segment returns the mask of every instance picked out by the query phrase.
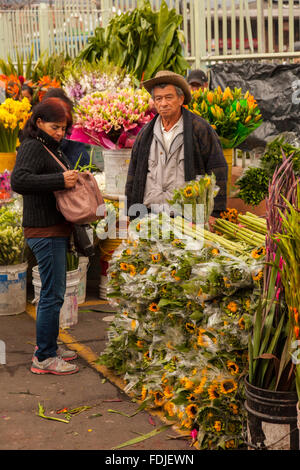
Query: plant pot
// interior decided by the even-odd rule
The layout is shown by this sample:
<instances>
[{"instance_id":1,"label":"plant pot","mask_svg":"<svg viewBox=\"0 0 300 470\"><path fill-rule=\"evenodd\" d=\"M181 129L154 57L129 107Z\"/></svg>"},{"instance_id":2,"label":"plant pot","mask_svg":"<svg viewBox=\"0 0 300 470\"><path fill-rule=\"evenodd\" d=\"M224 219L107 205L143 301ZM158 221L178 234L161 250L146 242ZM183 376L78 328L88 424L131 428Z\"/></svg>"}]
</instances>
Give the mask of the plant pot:
<instances>
[{"instance_id":1,"label":"plant pot","mask_svg":"<svg viewBox=\"0 0 300 470\"><path fill-rule=\"evenodd\" d=\"M26 310L27 292L27 263L24 263L16 265L0 266L0 316L13 315L22 313Z\"/></svg>"},{"instance_id":2,"label":"plant pot","mask_svg":"<svg viewBox=\"0 0 300 470\"><path fill-rule=\"evenodd\" d=\"M248 440L251 448L256 448L268 450L299 450L299 430L297 427L297 402L298 400L296 392L285 392L268 390L259 388L250 384L246 377L245 384L246 401L245 405L248 415Z\"/></svg>"},{"instance_id":3,"label":"plant pot","mask_svg":"<svg viewBox=\"0 0 300 470\"><path fill-rule=\"evenodd\" d=\"M125 194L125 188L130 159L131 157L131 149L117 149L113 150L103 149L102 151L104 162L105 184L105 194L112 196L119 196Z\"/></svg>"},{"instance_id":4,"label":"plant pot","mask_svg":"<svg viewBox=\"0 0 300 470\"><path fill-rule=\"evenodd\" d=\"M4 172L5 170L12 171L15 165L16 159L16 152L0 152L0 173Z\"/></svg>"},{"instance_id":5,"label":"plant pot","mask_svg":"<svg viewBox=\"0 0 300 470\"><path fill-rule=\"evenodd\" d=\"M60 328L64 328L73 326L78 323L78 288L80 281L80 268L72 271L67 271L66 278L66 290L63 305L60 312L60 317L59 324ZM38 269L38 265L32 268L32 283L34 287L34 299L33 303L39 304L38 303L40 297L41 285L42 287Z\"/></svg>"},{"instance_id":6,"label":"plant pot","mask_svg":"<svg viewBox=\"0 0 300 470\"><path fill-rule=\"evenodd\" d=\"M231 189L232 175L232 168L234 152L234 149L223 149L223 153L227 163L228 167L228 171L227 190L227 197L229 197Z\"/></svg>"}]
</instances>

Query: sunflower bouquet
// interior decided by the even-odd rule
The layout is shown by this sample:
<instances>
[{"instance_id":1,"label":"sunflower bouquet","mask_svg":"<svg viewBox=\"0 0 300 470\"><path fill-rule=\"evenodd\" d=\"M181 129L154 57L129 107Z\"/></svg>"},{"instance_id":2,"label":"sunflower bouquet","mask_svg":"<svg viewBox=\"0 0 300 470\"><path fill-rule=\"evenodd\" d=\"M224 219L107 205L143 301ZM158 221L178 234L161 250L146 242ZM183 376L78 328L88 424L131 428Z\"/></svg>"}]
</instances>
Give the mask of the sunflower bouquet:
<instances>
[{"instance_id":1,"label":"sunflower bouquet","mask_svg":"<svg viewBox=\"0 0 300 470\"><path fill-rule=\"evenodd\" d=\"M99 361L123 376L127 384L125 390L132 393L149 408L160 408L167 418L180 428L193 434L196 447L203 449L226 449L237 448L242 445L245 416L243 405L243 383L240 379L247 365L247 343L256 304L256 292L260 290L260 280L255 281L252 274L258 267L257 259L251 257L247 263L242 260L237 266L238 259L212 243L199 247L188 243L187 237L179 239L173 231L168 238L162 238L160 230L156 229L157 239L145 237L147 224L142 218L139 222L141 238L137 238L135 230L129 230L130 238L122 243L114 253L108 269L108 297L119 308L108 331L108 343ZM206 298L191 295L191 291L202 294L207 288L207 275L210 279L212 295ZM168 217L160 215L144 218L160 225ZM214 275L215 265L223 267L222 278ZM235 287L224 292L224 282ZM193 290L189 284L192 278L194 282ZM218 282L222 282L222 289L218 289ZM199 277L202 268L205 275ZM232 266L226 269L226 263Z\"/></svg>"},{"instance_id":2,"label":"sunflower bouquet","mask_svg":"<svg viewBox=\"0 0 300 470\"><path fill-rule=\"evenodd\" d=\"M7 98L0 106L0 152L14 152L17 145L19 132L23 129L27 121L31 114L30 110L31 106L27 98L25 98L21 101L17 101L11 98Z\"/></svg>"},{"instance_id":3,"label":"sunflower bouquet","mask_svg":"<svg viewBox=\"0 0 300 470\"><path fill-rule=\"evenodd\" d=\"M209 218L213 210L214 204L214 199L219 190L218 186L216 184L216 179L214 174L199 176L197 180L188 182L184 187L174 190L173 197L168 202L175 211L177 213L179 213L187 219L195 223L208 223Z\"/></svg>"},{"instance_id":4,"label":"sunflower bouquet","mask_svg":"<svg viewBox=\"0 0 300 470\"><path fill-rule=\"evenodd\" d=\"M241 89L235 88L233 90L228 87L223 91L219 85L215 90L204 89L200 89L192 93L192 99L188 106L190 111L200 116L209 122L215 130L218 135L223 148L225 149L232 148L237 148L262 122L262 117L256 101L248 90L244 95Z\"/></svg>"}]
</instances>

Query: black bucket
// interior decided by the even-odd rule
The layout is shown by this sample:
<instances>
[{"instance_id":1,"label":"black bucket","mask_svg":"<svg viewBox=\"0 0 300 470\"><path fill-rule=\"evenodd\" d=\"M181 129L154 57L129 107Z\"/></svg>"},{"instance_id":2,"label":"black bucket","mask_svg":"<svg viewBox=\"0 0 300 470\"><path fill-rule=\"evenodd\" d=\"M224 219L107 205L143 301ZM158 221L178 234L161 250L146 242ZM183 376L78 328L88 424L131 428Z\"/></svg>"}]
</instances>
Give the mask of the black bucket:
<instances>
[{"instance_id":1,"label":"black bucket","mask_svg":"<svg viewBox=\"0 0 300 470\"><path fill-rule=\"evenodd\" d=\"M297 406L298 398L296 392L291 392L273 391L259 388L249 384L246 377L245 384L246 401L245 405L248 415L248 437L250 448L266 450L299 450L299 430L297 426Z\"/></svg>"}]
</instances>

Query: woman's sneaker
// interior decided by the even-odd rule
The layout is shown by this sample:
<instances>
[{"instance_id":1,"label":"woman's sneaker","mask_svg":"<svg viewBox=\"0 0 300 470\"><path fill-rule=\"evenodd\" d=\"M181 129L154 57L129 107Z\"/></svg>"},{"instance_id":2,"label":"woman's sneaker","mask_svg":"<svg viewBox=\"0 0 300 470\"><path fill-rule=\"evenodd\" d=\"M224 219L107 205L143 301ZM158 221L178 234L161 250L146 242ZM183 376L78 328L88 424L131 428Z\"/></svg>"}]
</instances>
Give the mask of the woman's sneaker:
<instances>
[{"instance_id":1,"label":"woman's sneaker","mask_svg":"<svg viewBox=\"0 0 300 470\"><path fill-rule=\"evenodd\" d=\"M65 361L69 361L73 360L77 358L77 355L75 351L68 350L63 348L60 346L58 346L58 348L56 352L57 354L57 356L59 356ZM39 347L35 346L34 354L32 358L33 361L33 359L38 348Z\"/></svg>"},{"instance_id":2,"label":"woman's sneaker","mask_svg":"<svg viewBox=\"0 0 300 470\"><path fill-rule=\"evenodd\" d=\"M31 368L31 372L38 374L44 374L48 373L58 375L67 375L72 374L78 372L79 368L74 364L70 364L64 360L60 356L50 357L43 361L38 361L37 357L34 355Z\"/></svg>"}]
</instances>

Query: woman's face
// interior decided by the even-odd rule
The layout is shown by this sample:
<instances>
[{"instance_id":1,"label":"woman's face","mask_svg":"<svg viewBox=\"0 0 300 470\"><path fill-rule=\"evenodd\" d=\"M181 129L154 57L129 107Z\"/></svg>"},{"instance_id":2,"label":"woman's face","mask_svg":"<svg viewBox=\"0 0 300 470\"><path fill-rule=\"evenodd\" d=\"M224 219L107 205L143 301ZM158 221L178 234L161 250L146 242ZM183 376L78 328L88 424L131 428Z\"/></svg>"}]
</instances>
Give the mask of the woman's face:
<instances>
[{"instance_id":1,"label":"woman's face","mask_svg":"<svg viewBox=\"0 0 300 470\"><path fill-rule=\"evenodd\" d=\"M65 135L67 124L67 120L65 120L61 122L49 122L43 121L39 118L36 123L38 128L39 128L45 132L58 142L62 140L62 139Z\"/></svg>"}]
</instances>

